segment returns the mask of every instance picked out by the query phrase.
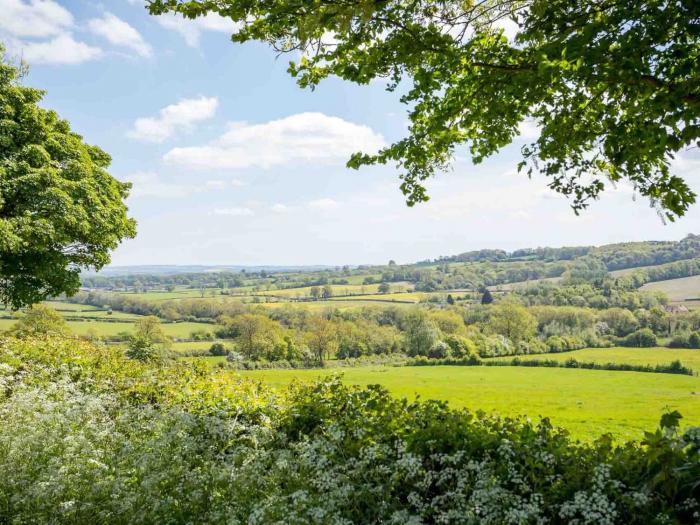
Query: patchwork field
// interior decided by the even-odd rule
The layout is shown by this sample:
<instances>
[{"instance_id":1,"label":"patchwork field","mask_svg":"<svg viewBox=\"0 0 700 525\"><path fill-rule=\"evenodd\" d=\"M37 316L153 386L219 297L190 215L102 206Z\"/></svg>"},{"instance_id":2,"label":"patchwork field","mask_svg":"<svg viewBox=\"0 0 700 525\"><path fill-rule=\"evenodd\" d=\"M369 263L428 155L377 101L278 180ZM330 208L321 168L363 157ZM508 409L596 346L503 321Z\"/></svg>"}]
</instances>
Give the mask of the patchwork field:
<instances>
[{"instance_id":1,"label":"patchwork field","mask_svg":"<svg viewBox=\"0 0 700 525\"><path fill-rule=\"evenodd\" d=\"M695 276L655 282L646 284L642 288L643 291L660 291L666 293L671 301L679 302L697 299L698 306L700 306L700 275Z\"/></svg>"},{"instance_id":2,"label":"patchwork field","mask_svg":"<svg viewBox=\"0 0 700 525\"><path fill-rule=\"evenodd\" d=\"M133 329L133 323L139 316L129 314L129 319L124 319L119 322L110 322L98 319L91 321L86 320L74 321L67 317L67 324L72 333L76 335L94 335L107 338L116 336L122 332L131 332ZM193 331L200 330L212 330L213 325L201 323L185 322L177 323L163 323L162 328L166 335L178 339L188 338ZM0 319L0 332L8 330L16 323L16 319Z\"/></svg>"},{"instance_id":3,"label":"patchwork field","mask_svg":"<svg viewBox=\"0 0 700 525\"><path fill-rule=\"evenodd\" d=\"M554 424L567 428L575 437L586 438L608 432L619 438L642 438L644 430L654 430L663 411L675 408L683 414L685 424L700 424L700 378L680 375L553 368L497 367L461 367L437 366L433 367L368 367L343 369L342 377L345 382L359 385L380 384L396 395L409 398L436 399L448 401L451 406L496 413L507 416L526 415L532 418L548 416ZM276 370L231 372L237 376L255 379L275 387L281 387L295 380L310 381L318 377L340 373L336 370Z\"/></svg>"},{"instance_id":4,"label":"patchwork field","mask_svg":"<svg viewBox=\"0 0 700 525\"><path fill-rule=\"evenodd\" d=\"M549 360L564 362L570 359L575 359L580 362L592 362L601 364L612 363L618 363L636 365L647 365L652 366L670 363L678 359L683 365L700 373L700 350L692 349L674 349L661 347L655 348L629 348L615 347L613 348L591 348L567 352L517 356L521 360ZM514 356L492 358L489 360L502 361L511 361Z\"/></svg>"}]
</instances>

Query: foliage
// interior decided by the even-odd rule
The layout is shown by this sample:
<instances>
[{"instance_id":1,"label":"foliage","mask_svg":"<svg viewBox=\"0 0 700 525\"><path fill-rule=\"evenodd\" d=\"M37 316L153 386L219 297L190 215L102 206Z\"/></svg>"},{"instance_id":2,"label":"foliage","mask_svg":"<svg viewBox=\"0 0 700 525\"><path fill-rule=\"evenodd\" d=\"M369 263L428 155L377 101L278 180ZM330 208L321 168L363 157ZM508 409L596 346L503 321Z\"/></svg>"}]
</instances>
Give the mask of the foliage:
<instances>
[{"instance_id":1,"label":"foliage","mask_svg":"<svg viewBox=\"0 0 700 525\"><path fill-rule=\"evenodd\" d=\"M509 301L505 301L492 306L488 322L488 329L492 332L503 336L515 343L532 338L535 334L537 322L534 316L528 312L526 308L519 304Z\"/></svg>"},{"instance_id":2,"label":"foliage","mask_svg":"<svg viewBox=\"0 0 700 525\"><path fill-rule=\"evenodd\" d=\"M625 346L643 348L648 348L657 346L657 339L653 331L648 328L642 328L632 333L631 333L619 342L620 346Z\"/></svg>"},{"instance_id":3,"label":"foliage","mask_svg":"<svg viewBox=\"0 0 700 525\"><path fill-rule=\"evenodd\" d=\"M700 332L682 332L675 335L669 343L669 348L685 348L700 349Z\"/></svg>"},{"instance_id":4,"label":"foliage","mask_svg":"<svg viewBox=\"0 0 700 525\"><path fill-rule=\"evenodd\" d=\"M700 434L695 427L679 432L680 413L665 414L657 431L648 433L643 442L614 443L607 435L592 443L577 442L545 420L538 423L450 409L442 402L410 402L394 398L379 386L364 388L344 386L336 379L293 387L280 398L251 383L221 380L216 373L180 366L156 368L124 358L115 349L96 349L85 343L45 341L0 342L0 471L14 474L0 477L0 522L109 523L188 523L196 516L197 523L480 523L566 522L627 524L689 522L696 519L700 465Z\"/></svg>"},{"instance_id":5,"label":"foliage","mask_svg":"<svg viewBox=\"0 0 700 525\"><path fill-rule=\"evenodd\" d=\"M223 343L218 342L212 344L208 352L213 356L224 356L228 355L229 351Z\"/></svg>"},{"instance_id":6,"label":"foliage","mask_svg":"<svg viewBox=\"0 0 700 525\"><path fill-rule=\"evenodd\" d=\"M431 350L439 341L440 335L439 330L435 322L430 319L426 312L420 309L414 309L404 317L403 324L406 353L410 356L428 355Z\"/></svg>"},{"instance_id":7,"label":"foliage","mask_svg":"<svg viewBox=\"0 0 700 525\"><path fill-rule=\"evenodd\" d=\"M17 308L34 304L51 296L76 293L80 285L80 269L101 268L110 261L109 253L124 239L135 236L135 222L127 217L126 199L130 185L116 180L106 171L111 161L110 156L97 147L85 144L80 136L70 130L69 124L54 112L39 107L44 92L19 84L20 71L4 59L4 49L0 45L0 301Z\"/></svg>"},{"instance_id":8,"label":"foliage","mask_svg":"<svg viewBox=\"0 0 700 525\"><path fill-rule=\"evenodd\" d=\"M164 333L159 319L154 316L146 316L136 321L134 328L134 332L129 339L128 344L128 349L126 355L130 358L144 362L154 362L163 361L167 356L167 352L170 348L172 343L171 339Z\"/></svg>"},{"instance_id":9,"label":"foliage","mask_svg":"<svg viewBox=\"0 0 700 525\"><path fill-rule=\"evenodd\" d=\"M289 67L301 86L314 86L331 74L363 85L376 78L389 78L389 91L401 84L408 88L400 100L409 106L409 136L377 152L356 153L349 162L350 167L395 161L403 169L401 188L411 205L428 199L423 181L449 166L456 148L465 143L476 164L511 143L518 135L518 125L530 119L537 127L538 139L522 149L523 160L518 166L530 175L538 171L550 178L549 187L571 198L574 211L582 210L610 184L627 180L670 220L684 214L696 197L684 180L670 172L669 163L675 154L698 143L700 110L698 39L695 27L699 14L693 3L639 2L633 4L620 0L593 2L557 0L463 2L459 1L316 2L311 7L295 1L268 1L154 0L148 3L152 14L178 12L192 19L214 11L238 23L232 38L236 43L257 40L271 43L280 51L303 51L302 58ZM509 18L519 27L514 41L506 37L499 22Z\"/></svg>"},{"instance_id":10,"label":"foliage","mask_svg":"<svg viewBox=\"0 0 700 525\"><path fill-rule=\"evenodd\" d=\"M37 304L26 311L26 312L11 329L11 333L18 337L55 336L67 336L70 332L65 320L57 311L50 307L42 304Z\"/></svg>"}]
</instances>

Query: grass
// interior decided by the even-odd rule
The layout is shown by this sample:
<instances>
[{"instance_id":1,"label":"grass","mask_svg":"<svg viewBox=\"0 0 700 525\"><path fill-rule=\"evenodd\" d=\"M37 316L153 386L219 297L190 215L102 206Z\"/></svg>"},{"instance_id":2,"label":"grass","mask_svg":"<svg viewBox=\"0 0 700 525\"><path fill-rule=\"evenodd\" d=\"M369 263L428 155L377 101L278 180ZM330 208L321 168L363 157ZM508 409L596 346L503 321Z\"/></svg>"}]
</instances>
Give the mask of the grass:
<instances>
[{"instance_id":1,"label":"grass","mask_svg":"<svg viewBox=\"0 0 700 525\"><path fill-rule=\"evenodd\" d=\"M192 350L208 350L214 343L219 342L223 343L225 346L228 342L230 347L230 341L222 340L217 340L213 341L204 341L182 342L175 342L172 346L172 350L176 352L186 352Z\"/></svg>"},{"instance_id":2,"label":"grass","mask_svg":"<svg viewBox=\"0 0 700 525\"><path fill-rule=\"evenodd\" d=\"M121 332L133 332L133 322L109 322L97 320L93 321L72 321L68 320L67 323L71 332L77 335L86 335L92 332L96 335L101 337L108 338L115 336ZM163 323L162 327L165 334L171 337L181 339L189 337L192 331L203 329L209 330L213 330L213 325L200 323L184 322L179 323ZM17 320L11 319L0 319L0 332L6 331L14 325Z\"/></svg>"},{"instance_id":3,"label":"grass","mask_svg":"<svg viewBox=\"0 0 700 525\"><path fill-rule=\"evenodd\" d=\"M648 283L642 286L641 290L646 291L660 291L666 293L671 301L686 301L690 299L700 299L700 275L695 276Z\"/></svg>"},{"instance_id":4,"label":"grass","mask_svg":"<svg viewBox=\"0 0 700 525\"><path fill-rule=\"evenodd\" d=\"M524 415L534 418L547 415L554 424L567 428L576 438L586 439L606 432L625 439L642 438L643 432L656 428L661 414L668 409L678 409L683 415L685 424L700 425L700 379L696 377L664 374L567 369L508 367L463 367L437 366L433 367L369 367L343 369L342 376L344 381L358 385L380 384L396 395L409 398L438 399L449 401L451 406L480 410L505 416ZM276 370L231 372L236 375L259 380L274 387L281 387L296 379L307 381L339 371L327 370Z\"/></svg>"},{"instance_id":5,"label":"grass","mask_svg":"<svg viewBox=\"0 0 700 525\"><path fill-rule=\"evenodd\" d=\"M580 362L611 363L620 363L636 365L647 365L654 366L658 364L669 364L675 360L680 360L683 365L700 373L700 350L690 349L673 349L661 347L653 348L631 348L616 347L612 348L591 348L561 353L540 354L517 357L522 360L551 360L563 362L573 358ZM511 361L513 356L491 358L491 360L500 360Z\"/></svg>"}]
</instances>

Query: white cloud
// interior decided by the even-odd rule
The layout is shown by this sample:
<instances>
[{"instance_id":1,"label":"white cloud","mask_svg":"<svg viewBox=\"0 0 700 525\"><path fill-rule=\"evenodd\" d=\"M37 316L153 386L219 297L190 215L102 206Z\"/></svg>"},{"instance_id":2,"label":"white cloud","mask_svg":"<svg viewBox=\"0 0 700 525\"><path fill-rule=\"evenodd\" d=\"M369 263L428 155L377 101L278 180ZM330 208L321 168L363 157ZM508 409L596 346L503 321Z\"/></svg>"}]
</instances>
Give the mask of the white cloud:
<instances>
[{"instance_id":1,"label":"white cloud","mask_svg":"<svg viewBox=\"0 0 700 525\"><path fill-rule=\"evenodd\" d=\"M198 47L202 31L206 31L219 32L231 34L237 30L238 25L231 20L223 17L215 13L208 13L207 15L199 17L195 19L187 19L175 14L169 14L158 16L157 21L164 28L178 32L185 40L186 44L192 47Z\"/></svg>"},{"instance_id":2,"label":"white cloud","mask_svg":"<svg viewBox=\"0 0 700 525\"><path fill-rule=\"evenodd\" d=\"M173 148L163 157L166 162L183 166L205 169L237 169L257 166L265 168L297 161L306 162L329 162L345 161L353 153L359 151L372 152L386 145L383 137L367 126L352 123L339 118L315 112L306 112L261 124L250 124L246 122L231 123L227 132L215 142L202 146Z\"/></svg>"},{"instance_id":3,"label":"white cloud","mask_svg":"<svg viewBox=\"0 0 700 525\"><path fill-rule=\"evenodd\" d=\"M102 55L102 49L75 40L70 32L74 25L74 18L68 10L52 0L0 0L0 37L4 40L9 52L18 55L30 64L76 64L96 59Z\"/></svg>"},{"instance_id":4,"label":"white cloud","mask_svg":"<svg viewBox=\"0 0 700 525\"><path fill-rule=\"evenodd\" d=\"M330 198L323 198L321 199L315 200L308 202L308 207L314 209L327 211L330 210L335 209L339 206L338 202Z\"/></svg>"},{"instance_id":5,"label":"white cloud","mask_svg":"<svg viewBox=\"0 0 700 525\"><path fill-rule=\"evenodd\" d=\"M270 211L280 214L289 212L291 210L289 206L280 203L276 203L270 207Z\"/></svg>"},{"instance_id":6,"label":"white cloud","mask_svg":"<svg viewBox=\"0 0 700 525\"><path fill-rule=\"evenodd\" d=\"M220 208L214 209L212 213L213 215L230 216L251 216L255 214L252 209L245 207L230 207L228 208Z\"/></svg>"},{"instance_id":7,"label":"white cloud","mask_svg":"<svg viewBox=\"0 0 700 525\"><path fill-rule=\"evenodd\" d=\"M134 172L123 179L133 184L130 197L137 198L148 197L170 199L178 199L190 197L195 194L223 190L226 186L226 182L218 180L209 180L203 183L180 183L165 179L155 172Z\"/></svg>"},{"instance_id":8,"label":"white cloud","mask_svg":"<svg viewBox=\"0 0 700 525\"><path fill-rule=\"evenodd\" d=\"M160 143L182 130L188 130L196 123L214 117L219 101L214 97L209 98L203 96L195 99L184 99L175 104L170 105L160 110L158 117L139 118L135 121L133 129L127 133L129 137L139 140Z\"/></svg>"},{"instance_id":9,"label":"white cloud","mask_svg":"<svg viewBox=\"0 0 700 525\"><path fill-rule=\"evenodd\" d=\"M244 181L237 179L232 179L231 181L231 185L235 187L242 187L247 185Z\"/></svg>"},{"instance_id":10,"label":"white cloud","mask_svg":"<svg viewBox=\"0 0 700 525\"><path fill-rule=\"evenodd\" d=\"M151 57L153 53L151 46L146 42L138 31L126 22L117 17L111 13L107 12L102 18L96 18L89 21L88 26L89 30L93 33L104 38L115 46L123 47L128 49L145 58Z\"/></svg>"},{"instance_id":11,"label":"white cloud","mask_svg":"<svg viewBox=\"0 0 700 525\"><path fill-rule=\"evenodd\" d=\"M0 30L16 37L42 38L60 35L73 26L73 17L70 12L52 0L30 0L26 2L22 0L0 0Z\"/></svg>"},{"instance_id":12,"label":"white cloud","mask_svg":"<svg viewBox=\"0 0 700 525\"><path fill-rule=\"evenodd\" d=\"M30 64L76 64L96 59L102 55L102 50L97 47L90 46L82 42L75 41L70 34L64 34L45 42L17 43L12 46L13 50L21 51L22 58Z\"/></svg>"},{"instance_id":13,"label":"white cloud","mask_svg":"<svg viewBox=\"0 0 700 525\"><path fill-rule=\"evenodd\" d=\"M221 180L209 180L205 182L205 186L208 188L213 189L224 189L226 186L226 182Z\"/></svg>"}]
</instances>

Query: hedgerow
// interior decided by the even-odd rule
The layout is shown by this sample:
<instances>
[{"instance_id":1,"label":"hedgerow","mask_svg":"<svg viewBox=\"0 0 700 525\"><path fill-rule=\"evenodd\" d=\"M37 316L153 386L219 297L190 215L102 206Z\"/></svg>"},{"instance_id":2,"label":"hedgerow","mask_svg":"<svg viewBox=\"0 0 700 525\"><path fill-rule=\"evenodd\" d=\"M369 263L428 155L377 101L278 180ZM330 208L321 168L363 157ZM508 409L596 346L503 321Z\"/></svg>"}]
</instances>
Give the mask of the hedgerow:
<instances>
[{"instance_id":1,"label":"hedgerow","mask_svg":"<svg viewBox=\"0 0 700 525\"><path fill-rule=\"evenodd\" d=\"M393 397L380 386L351 387L334 378L309 385L294 385L282 394L274 394L256 383L232 379L230 374L177 364L154 366L125 359L119 349L94 347L84 342L49 340L0 341L0 523L233 523L263 524L442 523L448 524L561 523L596 524L697 523L700 519L700 428L679 429L679 413L665 414L658 429L640 442L616 443L607 435L589 443L574 442L565 430L554 428L546 418L536 423L520 418L501 418L449 408L445 402L411 402Z\"/></svg>"}]
</instances>

